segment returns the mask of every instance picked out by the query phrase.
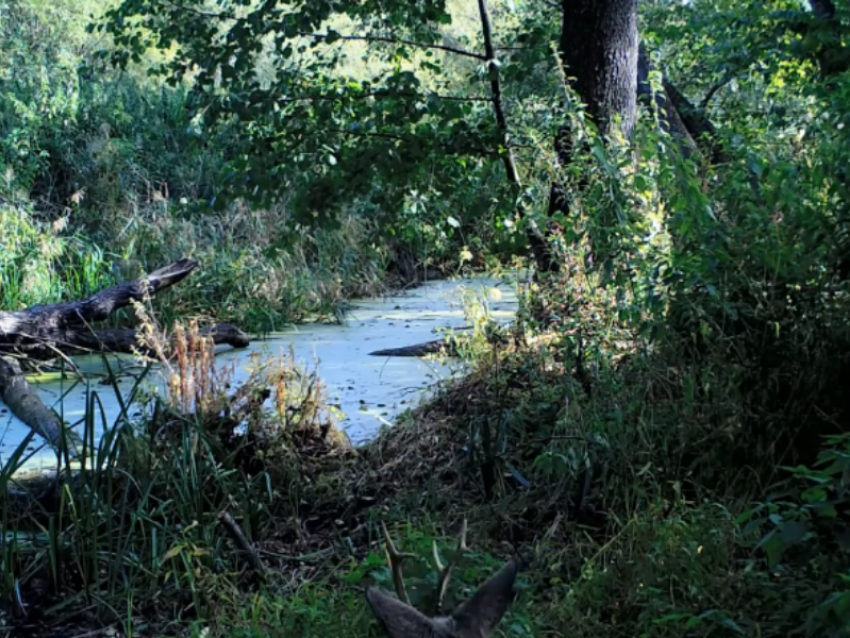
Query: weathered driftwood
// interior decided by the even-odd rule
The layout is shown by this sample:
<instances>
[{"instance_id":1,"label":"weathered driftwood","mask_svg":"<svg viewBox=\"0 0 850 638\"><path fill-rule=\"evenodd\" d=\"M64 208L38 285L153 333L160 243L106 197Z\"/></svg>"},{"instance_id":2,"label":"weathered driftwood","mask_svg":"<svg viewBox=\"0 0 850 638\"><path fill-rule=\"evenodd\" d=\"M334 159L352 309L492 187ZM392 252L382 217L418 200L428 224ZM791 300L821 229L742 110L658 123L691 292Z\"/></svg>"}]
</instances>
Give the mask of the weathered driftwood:
<instances>
[{"instance_id":1,"label":"weathered driftwood","mask_svg":"<svg viewBox=\"0 0 850 638\"><path fill-rule=\"evenodd\" d=\"M47 360L62 356L96 352L128 353L140 348L135 330L95 329L91 323L104 320L117 310L180 282L196 268L197 262L191 259L182 259L138 279L107 288L84 300L37 306L14 312L0 312L0 396L14 414L46 439L54 448L58 448L64 425L55 413L42 403L38 395L27 383L15 358ZM215 343L243 347L249 345L249 337L230 323L203 329L204 334L212 337ZM70 442L77 443L75 437L65 436Z\"/></svg>"},{"instance_id":2,"label":"weathered driftwood","mask_svg":"<svg viewBox=\"0 0 850 638\"><path fill-rule=\"evenodd\" d=\"M97 332L91 324L108 318L112 313L134 301L141 301L147 295L152 295L181 281L198 265L193 259L181 259L142 278L107 288L84 300L60 303L43 306L33 306L24 310L12 312L0 312L0 354L14 353L33 359L54 359L60 353L71 354L99 350Z\"/></svg>"},{"instance_id":3,"label":"weathered driftwood","mask_svg":"<svg viewBox=\"0 0 850 638\"><path fill-rule=\"evenodd\" d=\"M407 357L423 357L428 355L444 353L448 356L456 356L457 352L456 343L452 340L438 339L409 346L380 350L369 353L370 356Z\"/></svg>"},{"instance_id":4,"label":"weathered driftwood","mask_svg":"<svg viewBox=\"0 0 850 638\"><path fill-rule=\"evenodd\" d=\"M131 353L137 351L143 354L150 354L147 347L138 343L136 331L131 329L99 329L87 335L89 341L85 347L81 346L77 349L80 353L89 352ZM250 344L249 337L233 324L224 323L199 329L199 335L211 338L216 345L229 345L236 348L246 347ZM85 337L80 342L86 342Z\"/></svg>"},{"instance_id":5,"label":"weathered driftwood","mask_svg":"<svg viewBox=\"0 0 850 638\"><path fill-rule=\"evenodd\" d=\"M17 361L0 358L0 397L16 416L47 440L53 449L57 450L61 449L63 433L63 425L57 414L43 403L35 390L30 387ZM64 436L65 444L70 456L74 457L78 455L77 450L81 449L82 443L78 436L70 430L64 430Z\"/></svg>"}]
</instances>

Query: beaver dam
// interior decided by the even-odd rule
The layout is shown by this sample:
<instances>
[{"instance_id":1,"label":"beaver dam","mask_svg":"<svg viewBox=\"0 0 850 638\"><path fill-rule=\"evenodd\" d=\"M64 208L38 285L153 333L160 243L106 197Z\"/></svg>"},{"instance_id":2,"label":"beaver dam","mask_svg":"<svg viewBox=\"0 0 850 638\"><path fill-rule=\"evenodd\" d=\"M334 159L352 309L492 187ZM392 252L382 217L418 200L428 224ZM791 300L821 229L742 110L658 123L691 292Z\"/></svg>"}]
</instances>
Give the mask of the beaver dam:
<instances>
[{"instance_id":1,"label":"beaver dam","mask_svg":"<svg viewBox=\"0 0 850 638\"><path fill-rule=\"evenodd\" d=\"M376 351L403 347L439 339L443 328L460 328L466 325L464 299L485 299L491 320L504 324L514 317L517 306L514 279L476 278L431 281L417 288L382 298L359 300L352 306L343 325L309 324L251 339L249 347L235 349L225 345L217 346L217 365L233 364L233 386L237 386L249 376L256 355L272 356L291 353L298 364L318 373L339 426L355 445L367 441L377 433L382 425L391 424L399 413L417 404L430 388L463 368L459 359L371 356ZM72 359L83 376L75 378L57 373L31 374L26 377L43 402L73 427L81 429L88 394L95 391L102 406L95 421L95 435L98 439L120 413L120 401L115 388L119 389L124 400L128 398L143 367L132 354L77 355ZM30 428L0 401L0 467L30 434ZM20 469L29 471L56 467L56 454L42 437L36 436L31 441ZM145 392L163 392L165 381L159 366L155 365L139 386ZM104 357L117 381L116 386L109 382ZM135 407L133 416L141 416Z\"/></svg>"}]
</instances>

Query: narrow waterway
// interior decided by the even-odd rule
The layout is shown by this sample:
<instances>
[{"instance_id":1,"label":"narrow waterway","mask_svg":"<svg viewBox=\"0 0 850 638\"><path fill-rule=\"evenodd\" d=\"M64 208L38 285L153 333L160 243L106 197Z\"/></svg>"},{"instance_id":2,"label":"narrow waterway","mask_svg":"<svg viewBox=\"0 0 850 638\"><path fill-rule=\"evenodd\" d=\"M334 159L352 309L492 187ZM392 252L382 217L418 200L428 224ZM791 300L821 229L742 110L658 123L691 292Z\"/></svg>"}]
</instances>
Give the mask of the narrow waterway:
<instances>
[{"instance_id":1,"label":"narrow waterway","mask_svg":"<svg viewBox=\"0 0 850 638\"><path fill-rule=\"evenodd\" d=\"M253 340L250 347L238 350L223 348L216 357L217 365L234 364L233 386L237 386L249 376L251 353L273 356L293 352L297 363L309 371L316 370L324 385L329 401L340 410L339 425L356 445L375 435L383 424L391 424L399 413L418 404L436 383L462 371L458 360L437 361L416 358L369 356L372 351L412 345L441 337L436 331L441 328L457 328L465 326L464 299L484 299L490 318L501 323L509 322L517 311L516 278L506 279L473 278L452 281L442 280L430 282L412 290L389 297L356 301L344 325L306 325ZM74 424L85 417L86 383L73 384L54 375L30 378L45 403L64 415L66 422ZM97 392L105 419L98 413L94 437L99 438L104 427L110 427L120 413L120 403L111 385L101 385L105 371L100 355L75 358L92 392ZM31 431L0 402L0 468ZM27 449L27 460L19 469L28 471L56 467L55 455L40 437L34 437ZM108 358L113 371L120 370L118 387L124 397L130 394L139 366L130 355L116 355ZM150 391L163 387L162 375L155 368L144 386Z\"/></svg>"}]
</instances>

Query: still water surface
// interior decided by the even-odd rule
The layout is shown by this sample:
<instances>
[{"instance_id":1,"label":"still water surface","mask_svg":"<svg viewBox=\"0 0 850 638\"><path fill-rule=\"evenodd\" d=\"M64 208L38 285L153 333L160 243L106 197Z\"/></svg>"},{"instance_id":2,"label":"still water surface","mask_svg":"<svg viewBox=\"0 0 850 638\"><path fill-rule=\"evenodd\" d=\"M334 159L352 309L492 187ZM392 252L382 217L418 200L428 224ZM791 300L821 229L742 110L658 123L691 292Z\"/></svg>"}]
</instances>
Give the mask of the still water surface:
<instances>
[{"instance_id":1,"label":"still water surface","mask_svg":"<svg viewBox=\"0 0 850 638\"><path fill-rule=\"evenodd\" d=\"M343 411L339 424L356 445L375 435L383 424L390 424L400 412L417 404L435 384L461 369L458 360L438 361L407 357L368 356L373 351L412 345L441 337L434 330L446 327L456 328L465 326L464 295L485 298L491 319L504 324L512 319L517 307L515 277L502 280L483 278L432 281L412 290L389 297L356 301L345 325L303 325L256 340L247 348L237 350L221 347L216 358L218 368L234 363L233 388L249 376L251 353L275 356L293 351L298 364L310 371L317 370L330 402ZM33 377L31 381L45 403L64 415L66 422L73 424L85 416L86 386L50 378ZM111 425L120 412L120 404L111 385L99 385L105 371L101 356L86 356L74 358L103 405L106 428ZM31 431L0 402L0 467ZM120 370L119 387L123 396L129 395L140 368L131 355L115 355L108 358L113 371ZM20 470L48 469L56 466L55 454L36 436L29 446L27 459ZM163 387L163 379L156 367L144 383L147 390ZM104 426L99 417L95 437L100 438Z\"/></svg>"}]
</instances>

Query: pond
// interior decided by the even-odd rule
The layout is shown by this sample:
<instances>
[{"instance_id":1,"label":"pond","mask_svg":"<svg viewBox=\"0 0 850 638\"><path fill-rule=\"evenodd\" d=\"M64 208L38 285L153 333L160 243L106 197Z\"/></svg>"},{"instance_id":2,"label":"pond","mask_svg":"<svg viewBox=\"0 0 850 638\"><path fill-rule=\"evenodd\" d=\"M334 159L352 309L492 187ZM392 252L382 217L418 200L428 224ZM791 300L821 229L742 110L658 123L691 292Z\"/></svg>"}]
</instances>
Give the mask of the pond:
<instances>
[{"instance_id":1,"label":"pond","mask_svg":"<svg viewBox=\"0 0 850 638\"><path fill-rule=\"evenodd\" d=\"M516 280L515 275L501 279L478 277L465 279L432 281L411 290L391 296L355 301L344 325L313 324L300 326L253 340L248 348L236 350L221 346L216 357L217 366L233 362L235 370L232 379L234 388L248 377L251 353L274 356L293 351L297 363L308 371L316 370L324 385L329 402L340 409L339 425L355 444L363 443L378 433L382 425L390 425L399 413L418 404L434 385L463 369L456 359L437 360L412 357L369 356L369 352L412 345L439 338L438 328L459 328L465 325L464 298L485 299L490 318L500 323L510 322L517 309ZM67 423L75 424L84 418L87 391L86 383L74 384L55 375L29 377L44 402L63 415ZM111 385L100 385L106 373L101 356L75 357L91 389L99 394L107 426L120 414L120 403ZM0 468L31 431L0 402ZM39 436L31 441L21 472L55 468L56 456ZM130 355L110 355L109 363L113 371L119 370L118 385L124 398L129 395L141 365ZM155 367L145 385L148 390L165 387L163 377ZM103 433L101 422L95 431L96 439Z\"/></svg>"}]
</instances>

